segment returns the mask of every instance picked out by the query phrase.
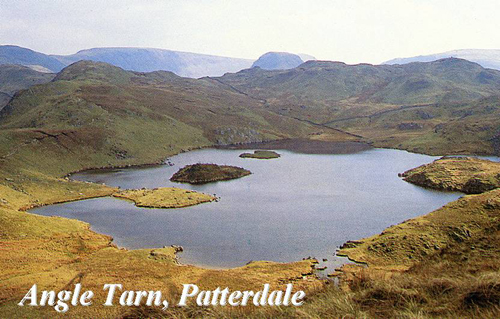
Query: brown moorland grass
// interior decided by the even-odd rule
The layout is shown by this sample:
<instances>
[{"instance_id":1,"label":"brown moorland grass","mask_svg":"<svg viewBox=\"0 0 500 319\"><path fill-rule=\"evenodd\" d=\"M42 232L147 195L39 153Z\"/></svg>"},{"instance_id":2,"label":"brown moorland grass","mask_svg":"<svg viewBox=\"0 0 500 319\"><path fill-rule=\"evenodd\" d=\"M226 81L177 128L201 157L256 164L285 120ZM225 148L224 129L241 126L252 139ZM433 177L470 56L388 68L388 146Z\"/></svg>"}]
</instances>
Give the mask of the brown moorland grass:
<instances>
[{"instance_id":1,"label":"brown moorland grass","mask_svg":"<svg viewBox=\"0 0 500 319\"><path fill-rule=\"evenodd\" d=\"M151 189L129 190L121 191L113 194L114 197L126 199L133 201L137 207L162 208L179 208L191 206L216 200L216 197L209 195L188 190L176 188L159 188Z\"/></svg>"},{"instance_id":2,"label":"brown moorland grass","mask_svg":"<svg viewBox=\"0 0 500 319\"><path fill-rule=\"evenodd\" d=\"M500 187L500 163L471 157L444 157L433 162L410 170L401 175L408 182L421 186L440 190L453 191L458 191L470 194L476 194L491 190Z\"/></svg>"}]
</instances>

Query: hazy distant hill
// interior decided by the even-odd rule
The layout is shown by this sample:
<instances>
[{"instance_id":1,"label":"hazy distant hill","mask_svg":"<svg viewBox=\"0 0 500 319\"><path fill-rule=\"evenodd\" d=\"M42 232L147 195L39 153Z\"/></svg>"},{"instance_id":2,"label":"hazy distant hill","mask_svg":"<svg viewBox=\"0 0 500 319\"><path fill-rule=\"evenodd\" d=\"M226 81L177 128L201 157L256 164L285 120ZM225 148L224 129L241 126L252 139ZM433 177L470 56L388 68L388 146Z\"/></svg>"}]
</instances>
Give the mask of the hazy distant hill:
<instances>
[{"instance_id":1,"label":"hazy distant hill","mask_svg":"<svg viewBox=\"0 0 500 319\"><path fill-rule=\"evenodd\" d=\"M500 70L500 50L476 49L465 49L459 50L450 51L442 53L405 58L398 58L390 60L383 64L404 64L414 62L429 62L445 58L453 57L465 59L470 61L475 62L486 68L496 69Z\"/></svg>"},{"instance_id":2,"label":"hazy distant hill","mask_svg":"<svg viewBox=\"0 0 500 319\"><path fill-rule=\"evenodd\" d=\"M255 67L259 67L266 70L283 70L295 68L304 62L298 55L293 54L285 52L268 52L263 55L257 60L252 64L252 68Z\"/></svg>"},{"instance_id":3,"label":"hazy distant hill","mask_svg":"<svg viewBox=\"0 0 500 319\"><path fill-rule=\"evenodd\" d=\"M234 58L169 50L148 48L130 48L124 47L94 48L83 50L71 55L48 55L28 49L15 46L0 46L0 64L15 64L24 65L41 72L58 72L70 64L83 60L88 60L108 63L130 71L145 72L159 71L160 70L173 72L180 76L195 78L207 76L221 76L227 73L233 73L251 67L254 61L249 59ZM311 56L303 54L304 60L296 54L270 52L255 61L254 65L267 69L289 69L300 65L303 61L316 59Z\"/></svg>"},{"instance_id":4,"label":"hazy distant hill","mask_svg":"<svg viewBox=\"0 0 500 319\"><path fill-rule=\"evenodd\" d=\"M159 49L139 48L96 48L80 51L75 54L69 55L48 55L28 49L15 46L6 45L0 47L0 64L16 64L28 66L39 71L58 72L68 65L81 60L89 60L108 63L128 70L142 72L148 72L162 70L174 72L178 75L187 77L196 78L206 76L220 76L227 72L235 72L250 67L253 61L249 59L243 59L175 51Z\"/></svg>"},{"instance_id":5,"label":"hazy distant hill","mask_svg":"<svg viewBox=\"0 0 500 319\"><path fill-rule=\"evenodd\" d=\"M170 71L175 73L180 76L195 78L206 76L219 76L229 72L236 72L251 66L252 60L224 57L159 49L141 48L92 48L94 49L83 50L73 55L59 56L53 56L66 65L82 60L89 60L108 63L122 68L128 70L142 72L150 72L160 70Z\"/></svg>"},{"instance_id":6,"label":"hazy distant hill","mask_svg":"<svg viewBox=\"0 0 500 319\"><path fill-rule=\"evenodd\" d=\"M11 45L2 45L0 48L0 64L17 64L22 65L29 66L35 69L41 70L45 69L54 72L58 72L67 65L59 61L55 58L45 54L34 51L29 49Z\"/></svg>"}]
</instances>

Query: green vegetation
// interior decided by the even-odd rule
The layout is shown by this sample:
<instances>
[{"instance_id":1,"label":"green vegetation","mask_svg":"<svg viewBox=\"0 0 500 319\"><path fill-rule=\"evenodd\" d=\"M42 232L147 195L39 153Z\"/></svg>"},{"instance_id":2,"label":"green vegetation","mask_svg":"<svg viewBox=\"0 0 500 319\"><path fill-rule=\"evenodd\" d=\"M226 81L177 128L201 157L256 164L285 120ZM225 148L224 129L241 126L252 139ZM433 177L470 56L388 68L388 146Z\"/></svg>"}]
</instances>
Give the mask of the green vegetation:
<instances>
[{"instance_id":1,"label":"green vegetation","mask_svg":"<svg viewBox=\"0 0 500 319\"><path fill-rule=\"evenodd\" d=\"M478 194L500 187L500 163L468 157L446 157L435 161L433 163L421 166L410 170L402 174L405 180L411 183L424 187L449 191L458 191L470 194Z\"/></svg>"},{"instance_id":2,"label":"green vegetation","mask_svg":"<svg viewBox=\"0 0 500 319\"><path fill-rule=\"evenodd\" d=\"M274 151L258 150L251 153L243 153L238 157L245 158L264 159L273 159L281 157L279 156L281 155L277 153Z\"/></svg>"},{"instance_id":3,"label":"green vegetation","mask_svg":"<svg viewBox=\"0 0 500 319\"><path fill-rule=\"evenodd\" d=\"M251 174L251 172L242 168L234 166L210 164L195 164L191 165L188 165L182 168L170 178L171 181L176 182L195 184L201 184L219 181L229 180L243 177Z\"/></svg>"},{"instance_id":4,"label":"green vegetation","mask_svg":"<svg viewBox=\"0 0 500 319\"><path fill-rule=\"evenodd\" d=\"M451 154L500 154L500 104L498 96L500 85L500 71L485 69L478 65L464 60L451 58L428 63L416 63L405 65L387 65L375 66L366 64L348 65L339 62L309 61L297 68L289 70L269 71L258 69L244 70L235 74L227 74L218 80L249 96L265 101L267 108L276 113L320 126L338 129L361 136L378 147L389 147L436 155Z\"/></svg>"},{"instance_id":5,"label":"green vegetation","mask_svg":"<svg viewBox=\"0 0 500 319\"><path fill-rule=\"evenodd\" d=\"M217 198L213 196L192 191L176 188L157 188L154 189L126 190L113 194L114 197L132 200L138 207L161 208L179 208L186 207L213 201Z\"/></svg>"}]
</instances>

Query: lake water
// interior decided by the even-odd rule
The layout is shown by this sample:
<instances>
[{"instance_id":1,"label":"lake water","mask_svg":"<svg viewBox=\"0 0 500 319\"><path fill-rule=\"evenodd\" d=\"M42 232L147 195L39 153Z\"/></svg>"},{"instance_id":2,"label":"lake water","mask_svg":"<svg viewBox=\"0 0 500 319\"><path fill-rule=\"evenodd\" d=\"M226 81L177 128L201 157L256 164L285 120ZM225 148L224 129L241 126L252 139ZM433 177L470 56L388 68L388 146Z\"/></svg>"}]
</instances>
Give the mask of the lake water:
<instances>
[{"instance_id":1,"label":"lake water","mask_svg":"<svg viewBox=\"0 0 500 319\"><path fill-rule=\"evenodd\" d=\"M152 167L86 172L73 175L73 179L102 183L123 188L148 188L174 186L217 195L220 201L179 209L158 209L138 208L131 202L113 198L99 198L37 208L30 212L49 216L54 215L78 219L90 223L93 230L113 236L117 246L129 248L148 248L174 244L184 246L184 251L180 256L180 262L208 267L221 268L241 266L252 260L269 260L283 262L295 261L309 256L328 259L328 271L346 261L334 256L336 248L346 241L359 239L379 233L386 228L410 218L425 214L457 198L460 194L427 190L402 181L397 174L425 163L433 161L436 157L385 149L373 149L353 154L335 155L312 155L280 150L281 158L269 160L243 159L238 157L244 150L203 149L180 154L171 158L172 166L164 165ZM179 168L192 163L210 163L234 165L248 169L254 174L239 179L202 185L172 183L168 180Z\"/></svg>"}]
</instances>

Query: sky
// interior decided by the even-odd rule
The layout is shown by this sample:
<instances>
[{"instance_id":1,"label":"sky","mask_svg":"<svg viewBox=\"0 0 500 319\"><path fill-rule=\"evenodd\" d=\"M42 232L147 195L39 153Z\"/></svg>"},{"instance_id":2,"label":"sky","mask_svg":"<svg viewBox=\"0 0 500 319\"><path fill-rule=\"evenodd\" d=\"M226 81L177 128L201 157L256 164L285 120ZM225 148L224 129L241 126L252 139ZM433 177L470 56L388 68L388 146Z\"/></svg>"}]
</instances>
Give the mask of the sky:
<instances>
[{"instance_id":1,"label":"sky","mask_svg":"<svg viewBox=\"0 0 500 319\"><path fill-rule=\"evenodd\" d=\"M95 47L148 47L254 59L269 51L281 51L310 54L319 59L339 61L350 63L379 63L394 58L436 53L457 49L500 49L500 18L500 0L309 0L305 1L285 0L95 0L0 0L0 44L14 44L49 54L71 54L83 49Z\"/></svg>"}]
</instances>

